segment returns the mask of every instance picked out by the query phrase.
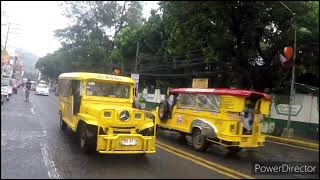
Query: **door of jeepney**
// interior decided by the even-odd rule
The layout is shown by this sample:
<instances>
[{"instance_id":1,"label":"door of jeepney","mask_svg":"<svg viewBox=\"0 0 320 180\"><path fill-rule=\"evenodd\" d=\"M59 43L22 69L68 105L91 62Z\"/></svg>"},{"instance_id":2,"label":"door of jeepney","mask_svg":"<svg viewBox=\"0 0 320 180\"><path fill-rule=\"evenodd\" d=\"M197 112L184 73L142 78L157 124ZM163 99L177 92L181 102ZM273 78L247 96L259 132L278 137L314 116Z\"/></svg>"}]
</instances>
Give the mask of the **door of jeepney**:
<instances>
[{"instance_id":1,"label":"door of jeepney","mask_svg":"<svg viewBox=\"0 0 320 180\"><path fill-rule=\"evenodd\" d=\"M67 79L59 79L58 90L59 88L59 102L60 108L62 112L63 119L68 122L71 122L72 116L72 90L71 85L72 87L72 81Z\"/></svg>"},{"instance_id":2,"label":"door of jeepney","mask_svg":"<svg viewBox=\"0 0 320 180\"><path fill-rule=\"evenodd\" d=\"M192 118L197 111L195 108L196 104L196 94L180 94L178 97L178 99L176 105L174 105L172 112L171 118L168 121L168 125L178 130L180 130L185 132L189 132L189 129Z\"/></svg>"},{"instance_id":3,"label":"door of jeepney","mask_svg":"<svg viewBox=\"0 0 320 180\"><path fill-rule=\"evenodd\" d=\"M78 114L76 113L79 113L81 101L81 81L79 80L72 80L72 104L71 102L72 109L71 107L72 111L72 112L74 116Z\"/></svg>"}]
</instances>

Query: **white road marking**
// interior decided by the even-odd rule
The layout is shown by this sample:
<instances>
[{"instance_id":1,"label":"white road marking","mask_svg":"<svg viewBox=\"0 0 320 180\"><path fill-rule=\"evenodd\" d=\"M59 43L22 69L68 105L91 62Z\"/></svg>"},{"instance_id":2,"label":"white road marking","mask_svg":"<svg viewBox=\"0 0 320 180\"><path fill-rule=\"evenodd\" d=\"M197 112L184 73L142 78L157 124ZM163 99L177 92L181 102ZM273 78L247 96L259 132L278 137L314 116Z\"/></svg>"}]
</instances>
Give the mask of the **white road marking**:
<instances>
[{"instance_id":1,"label":"white road marking","mask_svg":"<svg viewBox=\"0 0 320 180\"><path fill-rule=\"evenodd\" d=\"M58 174L58 170L55 166L55 164L53 160L52 156L47 149L47 144L45 143L40 142L41 150L43 158L43 159L48 170L48 175L50 179L61 179L61 177L59 173Z\"/></svg>"},{"instance_id":2,"label":"white road marking","mask_svg":"<svg viewBox=\"0 0 320 180\"><path fill-rule=\"evenodd\" d=\"M35 115L35 111L33 107L31 108L30 109L31 113L34 115Z\"/></svg>"},{"instance_id":3,"label":"white road marking","mask_svg":"<svg viewBox=\"0 0 320 180\"><path fill-rule=\"evenodd\" d=\"M41 141L40 143L42 156L44 161L47 168L49 178L52 179L60 179L63 177L59 174L59 170L56 167L52 156L48 150L49 148L47 141L47 134L42 121L40 121L40 116L39 112L36 116L36 117L39 122L42 129L42 134L44 138L44 142ZM32 106L31 111L37 108L33 103Z\"/></svg>"}]
</instances>

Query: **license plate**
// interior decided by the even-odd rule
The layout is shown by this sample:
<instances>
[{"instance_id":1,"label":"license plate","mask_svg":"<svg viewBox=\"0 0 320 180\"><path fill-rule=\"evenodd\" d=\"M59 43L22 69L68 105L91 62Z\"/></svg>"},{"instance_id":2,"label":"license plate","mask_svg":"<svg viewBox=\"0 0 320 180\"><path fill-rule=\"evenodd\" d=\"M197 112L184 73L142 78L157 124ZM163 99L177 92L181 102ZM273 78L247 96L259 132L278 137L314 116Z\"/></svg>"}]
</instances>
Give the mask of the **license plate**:
<instances>
[{"instance_id":1,"label":"license plate","mask_svg":"<svg viewBox=\"0 0 320 180\"><path fill-rule=\"evenodd\" d=\"M132 146L137 144L137 140L135 139L123 139L120 141L121 145L123 145Z\"/></svg>"}]
</instances>

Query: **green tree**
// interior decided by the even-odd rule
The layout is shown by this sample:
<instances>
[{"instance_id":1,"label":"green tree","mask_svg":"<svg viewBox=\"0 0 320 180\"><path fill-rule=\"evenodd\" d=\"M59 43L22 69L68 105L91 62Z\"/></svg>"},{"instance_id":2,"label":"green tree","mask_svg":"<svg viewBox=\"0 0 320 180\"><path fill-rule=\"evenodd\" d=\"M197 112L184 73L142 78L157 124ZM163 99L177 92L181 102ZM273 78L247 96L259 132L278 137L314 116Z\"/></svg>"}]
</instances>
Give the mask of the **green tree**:
<instances>
[{"instance_id":1,"label":"green tree","mask_svg":"<svg viewBox=\"0 0 320 180\"><path fill-rule=\"evenodd\" d=\"M122 6L119 2L111 1L87 1L83 2L65 2L66 12L66 16L75 22L75 24L67 28L56 31L56 36L60 38L64 47L70 50L81 66L86 65L88 66L89 71L98 72L108 72L110 73L114 64L111 57L111 53L114 47L114 44L110 36L106 34L106 31L114 28L115 32L115 35L125 27L130 27L134 28L139 27L142 21L142 9L141 2L125 1Z\"/></svg>"},{"instance_id":2,"label":"green tree","mask_svg":"<svg viewBox=\"0 0 320 180\"><path fill-rule=\"evenodd\" d=\"M204 55L203 61L212 62L216 74L214 77L216 86L235 86L243 88L248 88L252 87L257 90L262 90L276 86L284 74L279 69L278 51L282 52L283 48L287 45L293 45L293 22L290 13L286 13L286 9L278 2L257 1L243 2L239 1L217 2L201 2L167 1L159 3L163 12L163 19L169 32L173 33L168 40L167 50L173 55L185 52L187 60L193 50L200 50L200 54ZM317 2L287 2L287 5L297 13L297 23L298 27L312 27L317 32L311 36L317 37L319 29L317 16L319 10ZM303 23L305 19L310 19L315 24L309 23ZM298 45L297 51L306 43ZM303 41L299 36L298 41Z\"/></svg>"}]
</instances>

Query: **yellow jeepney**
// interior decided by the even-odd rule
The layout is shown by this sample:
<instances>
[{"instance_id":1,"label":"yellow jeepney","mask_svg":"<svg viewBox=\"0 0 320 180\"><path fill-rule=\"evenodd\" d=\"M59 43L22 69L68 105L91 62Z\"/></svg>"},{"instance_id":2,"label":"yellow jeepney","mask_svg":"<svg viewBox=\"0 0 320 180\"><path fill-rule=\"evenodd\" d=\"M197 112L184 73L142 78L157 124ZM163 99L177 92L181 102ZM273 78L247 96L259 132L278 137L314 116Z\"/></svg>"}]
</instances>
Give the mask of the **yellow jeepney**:
<instances>
[{"instance_id":1,"label":"yellow jeepney","mask_svg":"<svg viewBox=\"0 0 320 180\"><path fill-rule=\"evenodd\" d=\"M85 152L89 152L96 151L100 153L132 154L135 153L155 153L155 121L145 116L145 111L134 108L134 80L128 77L103 74L75 72L76 73L64 73L59 76L58 88L59 92L60 129L64 131L68 127L79 135L81 149Z\"/></svg>"},{"instance_id":2,"label":"yellow jeepney","mask_svg":"<svg viewBox=\"0 0 320 180\"><path fill-rule=\"evenodd\" d=\"M269 115L271 99L270 95L254 91L237 89L217 88L204 89L188 88L178 88L169 90L169 98L161 102L159 106L156 110L156 121L157 127L178 132L183 136L188 135L192 135L192 144L194 149L200 151L206 150L210 142L219 144L225 146L232 153L237 153L243 148L251 148L263 146L266 137L261 133L263 117Z\"/></svg>"}]
</instances>

